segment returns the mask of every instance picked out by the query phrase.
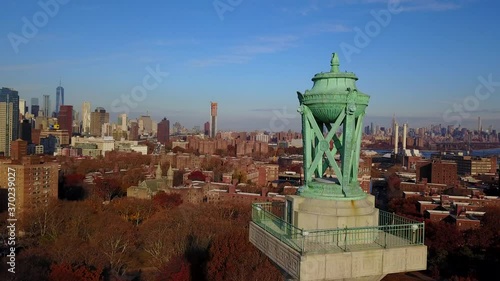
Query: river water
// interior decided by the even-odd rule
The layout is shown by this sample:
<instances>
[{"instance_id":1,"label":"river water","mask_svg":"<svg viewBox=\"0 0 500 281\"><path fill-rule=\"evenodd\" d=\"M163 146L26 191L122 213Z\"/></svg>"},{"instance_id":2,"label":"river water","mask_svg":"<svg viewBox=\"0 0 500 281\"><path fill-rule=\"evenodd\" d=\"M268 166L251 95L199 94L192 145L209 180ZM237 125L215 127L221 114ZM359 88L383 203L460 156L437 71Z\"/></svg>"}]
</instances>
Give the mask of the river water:
<instances>
[{"instance_id":1,"label":"river water","mask_svg":"<svg viewBox=\"0 0 500 281\"><path fill-rule=\"evenodd\" d=\"M499 164L500 164L500 148L494 148L496 149L491 149L477 150L471 151L470 155L474 156L483 157L488 157L497 156ZM439 151L424 150L419 150L422 155L426 158L430 158L432 154L437 153L439 153ZM376 149L372 151L374 151L382 155L389 153L392 153L392 150L378 150ZM467 154L464 150L464 155L468 155Z\"/></svg>"}]
</instances>

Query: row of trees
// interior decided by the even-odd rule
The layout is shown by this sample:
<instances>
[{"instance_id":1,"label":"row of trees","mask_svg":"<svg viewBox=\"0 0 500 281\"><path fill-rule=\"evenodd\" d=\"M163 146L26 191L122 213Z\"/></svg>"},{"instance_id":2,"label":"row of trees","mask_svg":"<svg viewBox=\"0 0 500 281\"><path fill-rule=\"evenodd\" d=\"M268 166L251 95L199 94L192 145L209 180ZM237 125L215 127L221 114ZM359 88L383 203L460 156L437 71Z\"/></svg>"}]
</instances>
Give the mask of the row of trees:
<instances>
[{"instance_id":1,"label":"row of trees","mask_svg":"<svg viewBox=\"0 0 500 281\"><path fill-rule=\"evenodd\" d=\"M499 280L500 276L497 269L500 265L500 226L499 222L500 212L500 207L488 207L484 209L485 215L481 220L481 224L480 228L461 231L454 225L442 221L438 222L433 222L429 220L424 220L418 211L417 206L417 202L426 198L401 198L391 200L389 204L389 211L415 219L421 220L425 222L425 243L428 247L428 271L435 278L439 280L461 280L465 281L486 280Z\"/></svg>"},{"instance_id":2,"label":"row of trees","mask_svg":"<svg viewBox=\"0 0 500 281\"><path fill-rule=\"evenodd\" d=\"M248 225L251 212L249 206L219 205L202 204L196 206L182 203L179 195L160 193L151 200L143 200L127 198L114 199L108 204L102 204L102 200L92 199L81 201L53 201L49 206L33 210L25 215L20 223L27 235L19 238L22 246L17 253L16 275L10 274L0 276L0 280L132 280L209 280L282 280L280 274L267 258L248 242ZM2 273L6 272L6 262L1 262L0 269Z\"/></svg>"}]
</instances>

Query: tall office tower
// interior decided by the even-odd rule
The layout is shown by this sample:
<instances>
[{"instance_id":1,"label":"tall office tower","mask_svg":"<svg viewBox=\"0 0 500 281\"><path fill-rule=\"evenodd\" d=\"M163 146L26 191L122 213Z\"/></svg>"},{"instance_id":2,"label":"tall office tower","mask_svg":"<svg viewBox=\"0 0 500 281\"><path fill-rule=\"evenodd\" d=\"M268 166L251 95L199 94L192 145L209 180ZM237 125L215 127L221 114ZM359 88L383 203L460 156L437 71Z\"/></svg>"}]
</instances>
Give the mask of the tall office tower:
<instances>
[{"instance_id":1,"label":"tall office tower","mask_svg":"<svg viewBox=\"0 0 500 281\"><path fill-rule=\"evenodd\" d=\"M211 135L210 134L210 122L206 122L205 124L204 122L204 134L207 136Z\"/></svg>"},{"instance_id":2,"label":"tall office tower","mask_svg":"<svg viewBox=\"0 0 500 281\"><path fill-rule=\"evenodd\" d=\"M58 124L60 125L60 129L63 130L67 130L70 137L72 136L73 120L73 106L71 105L61 105L60 108L58 116Z\"/></svg>"},{"instance_id":3,"label":"tall office tower","mask_svg":"<svg viewBox=\"0 0 500 281\"><path fill-rule=\"evenodd\" d=\"M128 124L127 114L123 113L125 114L120 114L118 117L118 124L120 127L122 131L128 131L127 122Z\"/></svg>"},{"instance_id":4,"label":"tall office tower","mask_svg":"<svg viewBox=\"0 0 500 281\"><path fill-rule=\"evenodd\" d=\"M26 113L26 100L22 99L19 99L19 114L21 114L24 118L24 116Z\"/></svg>"},{"instance_id":5,"label":"tall office tower","mask_svg":"<svg viewBox=\"0 0 500 281\"><path fill-rule=\"evenodd\" d=\"M145 133L144 128L144 120L143 120L139 118L137 121L139 130L139 134L141 134L141 135Z\"/></svg>"},{"instance_id":6,"label":"tall office tower","mask_svg":"<svg viewBox=\"0 0 500 281\"><path fill-rule=\"evenodd\" d=\"M50 96L48 95L43 95L43 111L44 117L48 118L51 116L50 112L51 114Z\"/></svg>"},{"instance_id":7,"label":"tall office tower","mask_svg":"<svg viewBox=\"0 0 500 281\"><path fill-rule=\"evenodd\" d=\"M139 138L139 127L138 122L134 121L133 120L130 124L130 129L129 138L127 139L134 141L138 140Z\"/></svg>"},{"instance_id":8,"label":"tall office tower","mask_svg":"<svg viewBox=\"0 0 500 281\"><path fill-rule=\"evenodd\" d=\"M104 123L102 126L101 135L103 137L108 136L112 136L113 134L113 128L112 124L108 123Z\"/></svg>"},{"instance_id":9,"label":"tall office tower","mask_svg":"<svg viewBox=\"0 0 500 281\"><path fill-rule=\"evenodd\" d=\"M482 131L482 127L481 118L479 115L478 120L478 133L481 133Z\"/></svg>"},{"instance_id":10,"label":"tall office tower","mask_svg":"<svg viewBox=\"0 0 500 281\"><path fill-rule=\"evenodd\" d=\"M32 113L34 117L38 117L39 112L40 110L40 106L38 105L33 105L32 103L31 108L31 115Z\"/></svg>"},{"instance_id":11,"label":"tall office tower","mask_svg":"<svg viewBox=\"0 0 500 281\"><path fill-rule=\"evenodd\" d=\"M157 129L158 123L153 120L152 121L152 135L156 135L157 133Z\"/></svg>"},{"instance_id":12,"label":"tall office tower","mask_svg":"<svg viewBox=\"0 0 500 281\"><path fill-rule=\"evenodd\" d=\"M64 105L64 89L61 85L61 81L60 84L56 89L56 114L58 114L60 109L60 106L63 105Z\"/></svg>"},{"instance_id":13,"label":"tall office tower","mask_svg":"<svg viewBox=\"0 0 500 281\"><path fill-rule=\"evenodd\" d=\"M394 112L393 114L392 122L391 126L392 130L394 130L396 122L396 117Z\"/></svg>"},{"instance_id":14,"label":"tall office tower","mask_svg":"<svg viewBox=\"0 0 500 281\"><path fill-rule=\"evenodd\" d=\"M73 121L78 121L80 120L80 116L79 112L74 109L72 111L72 115Z\"/></svg>"},{"instance_id":15,"label":"tall office tower","mask_svg":"<svg viewBox=\"0 0 500 281\"><path fill-rule=\"evenodd\" d=\"M101 107L97 107L94 112L91 112L90 129L90 135L94 136L101 137L102 133L102 128L105 123L109 123L109 114L105 109Z\"/></svg>"},{"instance_id":16,"label":"tall office tower","mask_svg":"<svg viewBox=\"0 0 500 281\"><path fill-rule=\"evenodd\" d=\"M16 190L15 205L17 214L22 214L23 211L34 207L47 206L50 198L58 198L58 180L59 172L58 163L54 162L42 162L39 156L27 156L29 157L24 157L18 161L11 161L11 163L0 163L0 186L8 186L8 168L12 168L16 170L16 177L15 182Z\"/></svg>"},{"instance_id":17,"label":"tall office tower","mask_svg":"<svg viewBox=\"0 0 500 281\"><path fill-rule=\"evenodd\" d=\"M139 118L139 127L140 133L145 134L151 134L153 131L152 123L154 123L149 115L144 115Z\"/></svg>"},{"instance_id":18,"label":"tall office tower","mask_svg":"<svg viewBox=\"0 0 500 281\"><path fill-rule=\"evenodd\" d=\"M32 135L31 133L32 129L32 125L28 119L24 119L21 124L21 139L25 141L29 144L33 143L32 142Z\"/></svg>"},{"instance_id":19,"label":"tall office tower","mask_svg":"<svg viewBox=\"0 0 500 281\"><path fill-rule=\"evenodd\" d=\"M403 136L402 142L403 150L406 150L407 134L407 128L408 124L406 122L403 126L403 134L402 138Z\"/></svg>"},{"instance_id":20,"label":"tall office tower","mask_svg":"<svg viewBox=\"0 0 500 281\"><path fill-rule=\"evenodd\" d=\"M13 128L12 126L13 132L13 140L17 139L19 134L19 128L20 120L19 113L20 115L19 104L19 96L18 91L15 90L10 88L2 88L0 91L0 102L5 102L14 104L13 105L13 112L12 110L13 118Z\"/></svg>"},{"instance_id":21,"label":"tall office tower","mask_svg":"<svg viewBox=\"0 0 500 281\"><path fill-rule=\"evenodd\" d=\"M2 152L5 156L9 156L13 130L12 131L13 123L13 103L1 102L0 100L0 155Z\"/></svg>"},{"instance_id":22,"label":"tall office tower","mask_svg":"<svg viewBox=\"0 0 500 281\"><path fill-rule=\"evenodd\" d=\"M170 124L169 120L168 120L165 118L163 118L157 125L157 140L162 144L169 142L169 138Z\"/></svg>"},{"instance_id":23,"label":"tall office tower","mask_svg":"<svg viewBox=\"0 0 500 281\"><path fill-rule=\"evenodd\" d=\"M37 98L31 98L31 105L39 105L39 99ZM34 114L33 111L32 114Z\"/></svg>"},{"instance_id":24,"label":"tall office tower","mask_svg":"<svg viewBox=\"0 0 500 281\"><path fill-rule=\"evenodd\" d=\"M398 123L394 123L393 137L394 139L394 154L396 155L398 154L399 136L399 127Z\"/></svg>"},{"instance_id":25,"label":"tall office tower","mask_svg":"<svg viewBox=\"0 0 500 281\"><path fill-rule=\"evenodd\" d=\"M81 121L81 117L80 112L76 111L78 110L73 109L72 112L72 117L73 121L72 128L73 128L72 131L74 133L81 134L81 126L82 122Z\"/></svg>"},{"instance_id":26,"label":"tall office tower","mask_svg":"<svg viewBox=\"0 0 500 281\"><path fill-rule=\"evenodd\" d=\"M217 112L218 104L215 102L211 102L211 115L210 132L210 136L211 138L215 138L217 133Z\"/></svg>"},{"instance_id":27,"label":"tall office tower","mask_svg":"<svg viewBox=\"0 0 500 281\"><path fill-rule=\"evenodd\" d=\"M90 102L83 102L82 109L82 130L83 134L90 134L91 116L91 106Z\"/></svg>"}]
</instances>

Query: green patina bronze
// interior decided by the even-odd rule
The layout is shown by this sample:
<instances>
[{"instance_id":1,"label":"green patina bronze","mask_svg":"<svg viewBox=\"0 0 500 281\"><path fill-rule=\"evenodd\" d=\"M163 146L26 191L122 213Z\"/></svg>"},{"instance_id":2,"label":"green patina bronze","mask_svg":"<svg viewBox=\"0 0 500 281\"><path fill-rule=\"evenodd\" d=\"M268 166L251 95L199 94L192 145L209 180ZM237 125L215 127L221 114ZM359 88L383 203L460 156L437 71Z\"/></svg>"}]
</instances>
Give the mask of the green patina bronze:
<instances>
[{"instance_id":1,"label":"green patina bronze","mask_svg":"<svg viewBox=\"0 0 500 281\"><path fill-rule=\"evenodd\" d=\"M312 79L314 84L311 90L306 90L304 94L297 92L300 105L298 110L302 116L302 129L304 149L304 184L299 190L299 195L310 198L342 200L351 200L364 199L366 195L361 188L358 181L359 160L363 121L370 97L357 89L355 84L358 79L353 72L340 72L338 55L333 53L330 72L316 74ZM328 167L332 168L338 179L324 178L325 171ZM340 167L334 158L338 151L340 155ZM343 133L337 133L341 127Z\"/></svg>"}]
</instances>

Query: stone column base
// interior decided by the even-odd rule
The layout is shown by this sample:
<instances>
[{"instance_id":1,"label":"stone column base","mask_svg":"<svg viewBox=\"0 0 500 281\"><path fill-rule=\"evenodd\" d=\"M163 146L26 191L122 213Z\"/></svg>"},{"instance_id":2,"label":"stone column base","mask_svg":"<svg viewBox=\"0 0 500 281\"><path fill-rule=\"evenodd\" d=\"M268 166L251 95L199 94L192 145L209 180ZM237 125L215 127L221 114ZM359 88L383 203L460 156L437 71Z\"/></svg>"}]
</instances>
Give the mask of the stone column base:
<instances>
[{"instance_id":1,"label":"stone column base","mask_svg":"<svg viewBox=\"0 0 500 281\"><path fill-rule=\"evenodd\" d=\"M291 202L293 208L291 221L294 226L307 230L327 229L378 226L379 212L375 207L375 199L373 195L367 195L366 199L354 200L329 200L305 198L300 196L293 195L287 197L287 201Z\"/></svg>"}]
</instances>

